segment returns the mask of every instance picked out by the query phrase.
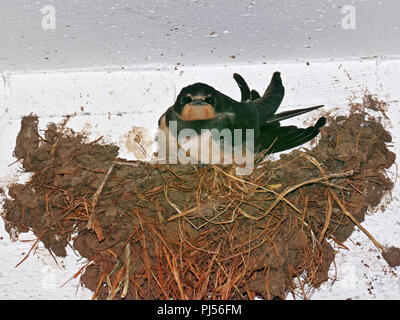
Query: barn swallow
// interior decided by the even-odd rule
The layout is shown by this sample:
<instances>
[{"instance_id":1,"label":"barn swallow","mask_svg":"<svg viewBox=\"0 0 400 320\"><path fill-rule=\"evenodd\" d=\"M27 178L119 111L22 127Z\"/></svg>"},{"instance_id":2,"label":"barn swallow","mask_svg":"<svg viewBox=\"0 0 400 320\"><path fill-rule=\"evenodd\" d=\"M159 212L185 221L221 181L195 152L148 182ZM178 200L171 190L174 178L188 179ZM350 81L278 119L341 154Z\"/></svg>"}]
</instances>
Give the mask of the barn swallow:
<instances>
[{"instance_id":1,"label":"barn swallow","mask_svg":"<svg viewBox=\"0 0 400 320\"><path fill-rule=\"evenodd\" d=\"M295 126L281 126L280 121L300 115L321 108L323 105L276 113L283 99L285 90L279 72L275 72L266 90L262 96L255 90L250 90L244 79L238 74L234 73L234 78L241 91L241 102L235 100L204 83L196 83L183 88L180 92L175 102L159 119L159 129L167 134L171 139L177 139L176 134L170 132L169 124L174 121L178 134L182 129L192 129L200 137L204 129L231 130L240 129L244 130L249 129L253 130L254 145L252 149L255 154L262 152L268 154L287 150L302 145L317 136L321 127L325 125L326 121L324 117L319 118L315 125L307 128L299 128ZM217 145L221 147L221 141L216 141Z\"/></svg>"}]
</instances>

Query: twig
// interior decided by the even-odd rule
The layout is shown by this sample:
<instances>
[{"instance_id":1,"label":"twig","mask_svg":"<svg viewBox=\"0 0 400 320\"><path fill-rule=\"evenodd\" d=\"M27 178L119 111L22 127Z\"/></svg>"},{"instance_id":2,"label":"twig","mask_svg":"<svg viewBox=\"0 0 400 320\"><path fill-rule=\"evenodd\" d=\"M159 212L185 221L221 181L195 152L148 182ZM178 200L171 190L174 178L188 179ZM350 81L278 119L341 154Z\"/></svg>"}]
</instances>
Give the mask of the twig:
<instances>
[{"instance_id":1,"label":"twig","mask_svg":"<svg viewBox=\"0 0 400 320\"><path fill-rule=\"evenodd\" d=\"M255 187L265 191L271 193L275 195L279 195L277 192L269 188L266 188L262 186L253 183L253 182L241 179L226 172L215 166L213 166L213 167L227 176L235 180L249 184ZM299 213L301 213L301 211L293 204L289 201L287 199L283 198L282 200L284 201L291 207L296 211Z\"/></svg>"},{"instance_id":2,"label":"twig","mask_svg":"<svg viewBox=\"0 0 400 320\"><path fill-rule=\"evenodd\" d=\"M16 268L24 261L28 258L30 254L33 249L37 244L39 241L45 234L49 229L50 228L46 228L39 237L35 240L34 244L33 244L28 252L23 258L15 267Z\"/></svg>"},{"instance_id":3,"label":"twig","mask_svg":"<svg viewBox=\"0 0 400 320\"><path fill-rule=\"evenodd\" d=\"M121 298L123 299L125 298L128 292L129 285L130 267L130 243L128 242L125 248L125 256L126 262L125 260L126 265L125 270L126 271L125 274L123 290L122 289Z\"/></svg>"},{"instance_id":4,"label":"twig","mask_svg":"<svg viewBox=\"0 0 400 320\"><path fill-rule=\"evenodd\" d=\"M98 292L101 286L106 275L106 272L104 272L101 276L99 280L98 284L92 297L92 300L95 300L98 294Z\"/></svg>"},{"instance_id":5,"label":"twig","mask_svg":"<svg viewBox=\"0 0 400 320\"><path fill-rule=\"evenodd\" d=\"M331 193L337 203L345 215L350 218L350 220L368 236L375 246L381 250L382 252L384 251L384 247L363 227L361 225L354 217L346 208L339 199L335 193L331 190L330 191Z\"/></svg>"},{"instance_id":6,"label":"twig","mask_svg":"<svg viewBox=\"0 0 400 320\"><path fill-rule=\"evenodd\" d=\"M328 194L328 204L326 216L325 223L323 229L320 234L318 241L321 245L324 238L326 232L330 224L331 217L333 210L331 195L332 194Z\"/></svg>"},{"instance_id":7,"label":"twig","mask_svg":"<svg viewBox=\"0 0 400 320\"><path fill-rule=\"evenodd\" d=\"M97 219L96 219L94 210L97 204L98 199L108 178L111 173L111 172L115 165L115 162L112 162L111 165L108 170L102 181L94 195L93 194L91 205L92 206L91 211L86 227L86 229L90 230L94 230L99 241L100 241L104 240L104 236L102 232L100 224Z\"/></svg>"},{"instance_id":8,"label":"twig","mask_svg":"<svg viewBox=\"0 0 400 320\"><path fill-rule=\"evenodd\" d=\"M263 215L259 217L254 217L251 219L256 220L260 220L262 219L272 211L272 210L280 201L285 199L285 196L297 189L305 185L317 183L322 181L326 179L332 179L342 177L349 176L353 174L353 170L348 172L331 174L330 175L317 178L305 181L294 186L288 188L280 194L279 195L269 208L265 211L264 215Z\"/></svg>"},{"instance_id":9,"label":"twig","mask_svg":"<svg viewBox=\"0 0 400 320\"><path fill-rule=\"evenodd\" d=\"M367 235L377 248L378 248L382 251L384 251L384 247L363 227L361 225L355 218L346 208L343 204L339 199L335 192L331 191L333 190L329 188L328 189L336 202L339 206L344 214L359 228ZM320 165L317 160L307 155L306 156L307 160L308 160L315 165L316 165L319 170L324 174L324 171Z\"/></svg>"},{"instance_id":10,"label":"twig","mask_svg":"<svg viewBox=\"0 0 400 320\"><path fill-rule=\"evenodd\" d=\"M115 165L115 162L112 162L112 163L102 181L92 198L92 210L96 207L98 199L106 182L107 181L110 174Z\"/></svg>"}]
</instances>

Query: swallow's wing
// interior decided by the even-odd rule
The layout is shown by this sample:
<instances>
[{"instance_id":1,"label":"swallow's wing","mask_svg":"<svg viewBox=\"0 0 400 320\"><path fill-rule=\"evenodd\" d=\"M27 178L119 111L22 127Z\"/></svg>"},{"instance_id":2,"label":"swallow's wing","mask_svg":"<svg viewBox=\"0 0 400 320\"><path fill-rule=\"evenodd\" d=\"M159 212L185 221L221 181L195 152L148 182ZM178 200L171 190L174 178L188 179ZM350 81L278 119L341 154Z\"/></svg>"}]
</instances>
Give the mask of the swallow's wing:
<instances>
[{"instance_id":1,"label":"swallow's wing","mask_svg":"<svg viewBox=\"0 0 400 320\"><path fill-rule=\"evenodd\" d=\"M287 150L301 145L311 140L319 134L319 129L326 124L326 118L322 117L314 124L316 125L306 128L299 128L295 126L280 126L279 122L276 122L269 124L263 126L260 131L260 137L258 141L258 145L255 146L255 150L259 152L267 149L267 153L273 153Z\"/></svg>"},{"instance_id":2,"label":"swallow's wing","mask_svg":"<svg viewBox=\"0 0 400 320\"><path fill-rule=\"evenodd\" d=\"M263 123L267 121L275 114L281 103L283 99L285 91L283 84L281 79L280 72L275 72L272 77L271 81L263 95L259 98L254 100L253 103L257 105L259 111L260 119L260 123Z\"/></svg>"},{"instance_id":3,"label":"swallow's wing","mask_svg":"<svg viewBox=\"0 0 400 320\"><path fill-rule=\"evenodd\" d=\"M287 119L306 113L316 110L324 106L325 105L320 105L316 106L287 111L276 114L266 121L265 124L269 124L274 122L278 122Z\"/></svg>"},{"instance_id":4,"label":"swallow's wing","mask_svg":"<svg viewBox=\"0 0 400 320\"><path fill-rule=\"evenodd\" d=\"M306 113L323 107L323 105L320 105L312 107L293 110L280 113L274 114L278 108L283 98L284 93L284 89L279 72L275 72L267 89L262 98L259 93L255 90L250 90L248 85L242 76L236 73L233 76L240 89L241 93L241 102L254 101L257 103L259 111L260 109L262 114L268 113L267 120L260 122L267 124L280 121ZM271 113L271 110L274 110L274 113Z\"/></svg>"}]
</instances>

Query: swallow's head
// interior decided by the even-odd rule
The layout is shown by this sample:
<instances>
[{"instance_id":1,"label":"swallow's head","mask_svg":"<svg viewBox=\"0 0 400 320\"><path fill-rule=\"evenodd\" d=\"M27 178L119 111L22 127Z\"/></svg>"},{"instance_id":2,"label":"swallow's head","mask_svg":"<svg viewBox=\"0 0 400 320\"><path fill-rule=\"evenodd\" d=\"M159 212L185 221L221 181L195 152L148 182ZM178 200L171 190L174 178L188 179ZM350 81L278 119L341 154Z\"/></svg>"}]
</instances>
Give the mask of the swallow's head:
<instances>
[{"instance_id":1,"label":"swallow's head","mask_svg":"<svg viewBox=\"0 0 400 320\"><path fill-rule=\"evenodd\" d=\"M173 107L174 110L181 119L185 121L208 120L214 119L218 113L222 112L220 103L217 92L213 87L203 83L196 83L186 87L181 90Z\"/></svg>"}]
</instances>

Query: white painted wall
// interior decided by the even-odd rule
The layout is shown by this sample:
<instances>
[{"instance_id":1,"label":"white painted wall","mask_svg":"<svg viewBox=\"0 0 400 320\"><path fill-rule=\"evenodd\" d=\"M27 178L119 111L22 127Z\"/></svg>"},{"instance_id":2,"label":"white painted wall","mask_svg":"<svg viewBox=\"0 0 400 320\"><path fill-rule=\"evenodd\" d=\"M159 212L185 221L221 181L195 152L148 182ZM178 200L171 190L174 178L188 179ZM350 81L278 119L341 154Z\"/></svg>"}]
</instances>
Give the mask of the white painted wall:
<instances>
[{"instance_id":1,"label":"white painted wall","mask_svg":"<svg viewBox=\"0 0 400 320\"><path fill-rule=\"evenodd\" d=\"M187 65L246 63L252 64L271 61L346 58L358 58L363 56L380 55L399 55L400 41L399 1L395 0L246 0L150 0L2 0L0 6L0 70L23 71L102 67L119 69L123 67L146 64L173 65L180 63ZM56 30L44 30L41 23L43 15L39 10L46 5L53 5L56 11ZM353 5L356 11L356 30L342 29L342 20L346 15L340 10L347 5Z\"/></svg>"},{"instance_id":2,"label":"white painted wall","mask_svg":"<svg viewBox=\"0 0 400 320\"><path fill-rule=\"evenodd\" d=\"M59 121L63 115L76 113L68 125L77 130L86 129L94 139L102 135L120 146L122 157L133 157L124 150L123 138L133 125L155 129L158 118L173 101L181 87L193 82L202 81L237 99L241 95L232 77L233 71L242 74L251 87L263 92L274 71L280 70L287 92L281 109L324 104L327 111L338 106L345 113L348 98L355 95L361 97L365 88L390 103L391 129L394 139L394 150L399 156L400 122L400 56L399 23L400 3L396 1L338 1L243 1L167 1L104 1L51 1L5 0L0 3L0 184L27 179L18 171L19 165L7 166L15 160L11 157L22 116L35 111L40 117L40 127L44 129L49 121ZM58 259L59 267L42 247L18 268L14 268L33 243L11 242L0 220L0 299L87 299L92 293L81 289L75 294L77 281L72 281L62 288L58 287L71 277L84 262L71 251L66 259ZM400 299L399 268L390 270L368 239L359 231L346 244L352 250L339 252L336 259L338 280L332 287L325 285L312 298ZM399 186L397 182L392 202L386 211L369 216L363 224L382 244L400 246L400 209ZM56 30L42 30L40 8L49 3L56 8ZM340 22L344 15L339 9L348 3L356 8L356 30L344 30ZM310 118L304 117L294 122L301 125ZM21 238L34 239L29 233Z\"/></svg>"}]
</instances>

